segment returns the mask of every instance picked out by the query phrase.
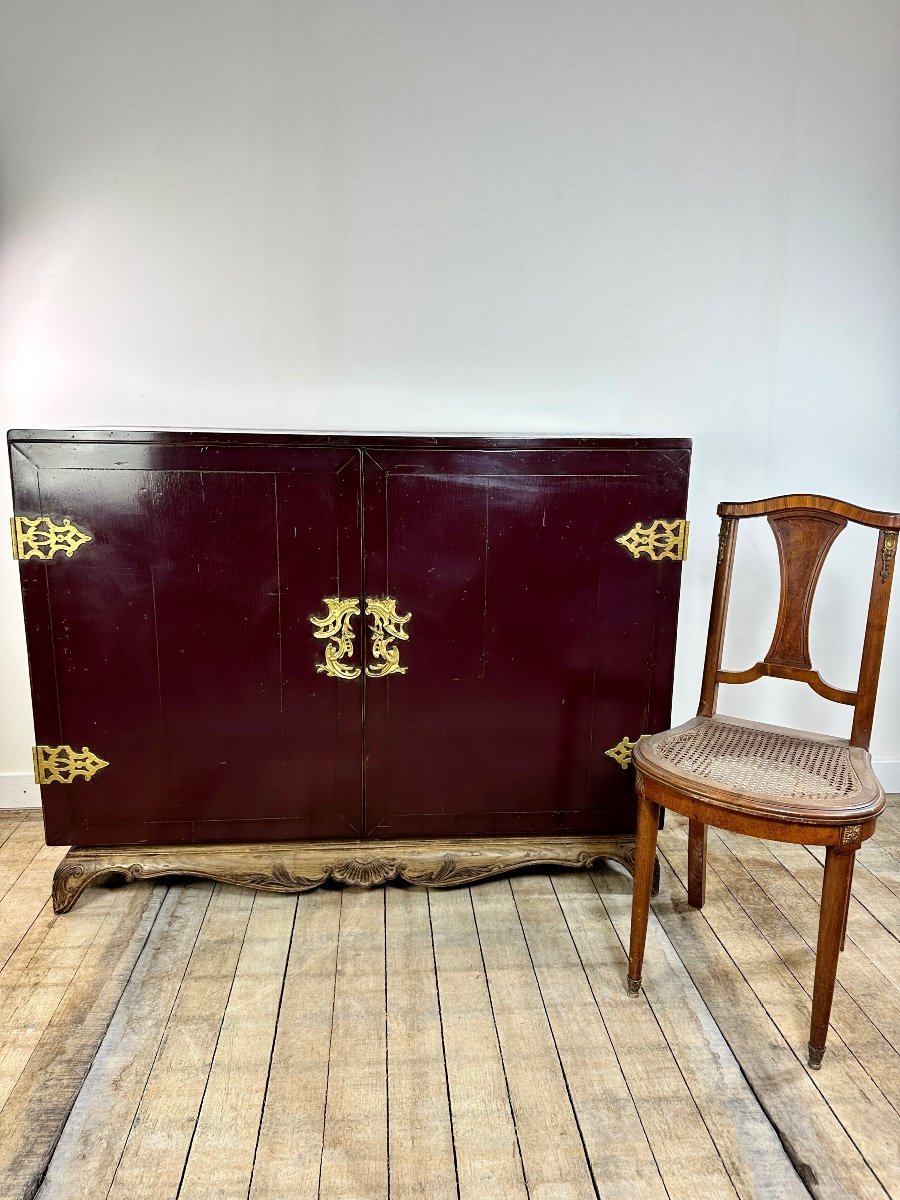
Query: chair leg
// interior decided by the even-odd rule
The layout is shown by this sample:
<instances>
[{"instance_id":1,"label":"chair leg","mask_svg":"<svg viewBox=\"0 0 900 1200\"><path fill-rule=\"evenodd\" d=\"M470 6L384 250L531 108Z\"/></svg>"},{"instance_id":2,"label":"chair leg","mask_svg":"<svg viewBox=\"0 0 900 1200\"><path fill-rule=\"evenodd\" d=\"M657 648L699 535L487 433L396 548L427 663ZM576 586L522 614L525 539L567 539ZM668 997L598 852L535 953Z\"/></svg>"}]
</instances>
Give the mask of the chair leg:
<instances>
[{"instance_id":1,"label":"chair leg","mask_svg":"<svg viewBox=\"0 0 900 1200\"><path fill-rule=\"evenodd\" d=\"M838 959L845 921L855 856L855 851L840 853L834 847L827 847L818 935L809 1044L809 1067L819 1069L824 1055L836 977Z\"/></svg>"},{"instance_id":2,"label":"chair leg","mask_svg":"<svg viewBox=\"0 0 900 1200\"><path fill-rule=\"evenodd\" d=\"M688 904L699 909L703 907L705 899L706 869L707 837L707 825L690 817L689 823L688 872Z\"/></svg>"},{"instance_id":3,"label":"chair leg","mask_svg":"<svg viewBox=\"0 0 900 1200\"><path fill-rule=\"evenodd\" d=\"M852 857L850 869L850 879L847 886L844 913L841 936L840 951L843 952L845 948L846 934L848 921L851 896L853 871L855 864L855 853Z\"/></svg>"},{"instance_id":4,"label":"chair leg","mask_svg":"<svg viewBox=\"0 0 900 1200\"><path fill-rule=\"evenodd\" d=\"M641 986L641 975L652 886L656 861L656 849L659 821L659 805L645 797L642 782L638 780L638 797L635 864L628 973L628 993L637 996Z\"/></svg>"}]
</instances>

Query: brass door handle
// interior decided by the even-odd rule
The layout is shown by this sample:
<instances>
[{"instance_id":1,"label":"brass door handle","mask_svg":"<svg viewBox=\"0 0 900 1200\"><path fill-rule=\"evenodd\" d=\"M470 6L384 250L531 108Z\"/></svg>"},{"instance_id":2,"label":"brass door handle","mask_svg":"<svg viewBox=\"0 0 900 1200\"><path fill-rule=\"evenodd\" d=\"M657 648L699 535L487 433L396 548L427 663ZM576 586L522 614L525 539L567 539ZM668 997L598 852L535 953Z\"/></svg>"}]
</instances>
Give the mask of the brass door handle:
<instances>
[{"instance_id":1,"label":"brass door handle","mask_svg":"<svg viewBox=\"0 0 900 1200\"><path fill-rule=\"evenodd\" d=\"M355 634L351 624L352 618L360 615L360 607L357 598L326 597L322 599L328 613L322 618L312 615L308 618L314 627L313 636L318 639L328 639L324 652L324 662L316 663L316 672L351 681L361 675L361 668L343 660L353 657Z\"/></svg>"},{"instance_id":2,"label":"brass door handle","mask_svg":"<svg viewBox=\"0 0 900 1200\"><path fill-rule=\"evenodd\" d=\"M405 674L408 668L400 665L400 651L394 640L408 640L409 636L404 627L413 614L399 615L396 610L396 600L390 597L383 598L367 598L365 610L367 616L371 617L370 631L371 635L370 653L373 661L366 667L366 675L371 678L378 678L394 674Z\"/></svg>"}]
</instances>

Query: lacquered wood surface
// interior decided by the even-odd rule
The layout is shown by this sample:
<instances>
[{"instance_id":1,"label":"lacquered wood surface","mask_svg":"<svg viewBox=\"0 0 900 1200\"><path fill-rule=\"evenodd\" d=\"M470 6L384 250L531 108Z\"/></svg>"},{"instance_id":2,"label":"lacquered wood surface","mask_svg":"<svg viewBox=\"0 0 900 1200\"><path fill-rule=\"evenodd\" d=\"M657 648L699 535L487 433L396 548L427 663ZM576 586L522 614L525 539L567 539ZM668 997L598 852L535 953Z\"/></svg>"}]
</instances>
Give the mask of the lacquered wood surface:
<instances>
[{"instance_id":1,"label":"lacquered wood surface","mask_svg":"<svg viewBox=\"0 0 900 1200\"><path fill-rule=\"evenodd\" d=\"M311 639L309 613L324 612L322 596L361 591L357 451L279 447L224 462L201 442L151 466L141 448L117 445L115 465L89 444L66 449L70 463L34 472L16 451L13 457L17 512L71 515L93 534L90 553L20 563L39 744L88 746L110 764L90 780L42 788L48 842L58 845L355 836L361 832L361 695L314 671L323 644Z\"/></svg>"},{"instance_id":2,"label":"lacquered wood surface","mask_svg":"<svg viewBox=\"0 0 900 1200\"><path fill-rule=\"evenodd\" d=\"M610 832L634 827L633 777L604 751L668 722L681 563L632 558L614 539L640 521L684 516L688 454L559 449L524 453L511 450L446 454L423 451L368 451L364 468L366 592L395 597L399 611L412 613L400 654L408 673L368 681L366 705L366 824L369 835L381 837L543 833Z\"/></svg>"},{"instance_id":3,"label":"lacquered wood surface","mask_svg":"<svg viewBox=\"0 0 900 1200\"><path fill-rule=\"evenodd\" d=\"M99 431L14 431L10 435L16 514L70 517L95 540L73 557L20 563L38 744L88 746L111 764L91 780L43 787L48 841L77 845L510 834L627 833L634 829L633 778L604 751L668 723L681 563L632 558L614 539L638 522L684 517L691 443L681 439L520 439ZM400 613L413 612L401 653L408 673L382 679L339 680L315 672L325 654L308 621L330 597L395 596ZM354 621L358 665L369 643L363 617Z\"/></svg>"}]
</instances>

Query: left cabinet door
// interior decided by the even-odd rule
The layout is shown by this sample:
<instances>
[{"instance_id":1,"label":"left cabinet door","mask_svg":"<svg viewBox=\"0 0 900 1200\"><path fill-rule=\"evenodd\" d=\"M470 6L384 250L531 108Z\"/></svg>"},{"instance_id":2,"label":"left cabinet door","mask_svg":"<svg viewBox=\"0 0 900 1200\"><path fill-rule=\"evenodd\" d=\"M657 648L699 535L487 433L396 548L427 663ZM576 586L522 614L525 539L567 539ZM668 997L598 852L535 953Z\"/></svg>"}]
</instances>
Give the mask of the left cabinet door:
<instances>
[{"instance_id":1,"label":"left cabinet door","mask_svg":"<svg viewBox=\"0 0 900 1200\"><path fill-rule=\"evenodd\" d=\"M360 619L351 616L334 635L309 619L327 617L326 598L360 597L360 455L354 448L308 447L277 439L170 435L83 440L89 435L15 435L10 435L15 514L20 518L20 565L37 741L49 781L41 786L48 843L98 845L348 837L362 830L362 681L353 671L360 658ZM89 539L66 554L79 535L51 532L68 521ZM329 645L344 673L320 672ZM67 543L54 552L48 535ZM356 635L340 647L340 632Z\"/></svg>"}]
</instances>

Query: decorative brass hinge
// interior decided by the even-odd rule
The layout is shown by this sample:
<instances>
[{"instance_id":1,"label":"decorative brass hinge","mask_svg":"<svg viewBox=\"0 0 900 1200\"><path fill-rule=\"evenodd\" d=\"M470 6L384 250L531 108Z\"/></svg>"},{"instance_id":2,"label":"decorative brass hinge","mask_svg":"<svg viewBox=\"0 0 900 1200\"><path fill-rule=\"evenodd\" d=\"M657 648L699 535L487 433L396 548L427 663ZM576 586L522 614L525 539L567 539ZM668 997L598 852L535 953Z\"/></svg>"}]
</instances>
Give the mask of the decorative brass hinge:
<instances>
[{"instance_id":1,"label":"decorative brass hinge","mask_svg":"<svg viewBox=\"0 0 900 1200\"><path fill-rule=\"evenodd\" d=\"M326 597L322 600L328 610L324 619L311 615L309 619L315 628L312 635L318 639L329 639L329 644L324 647L325 662L316 663L316 672L351 681L361 675L360 667L341 661L353 656L355 635L350 620L361 613L357 598Z\"/></svg>"},{"instance_id":2,"label":"decorative brass hinge","mask_svg":"<svg viewBox=\"0 0 900 1200\"><path fill-rule=\"evenodd\" d=\"M395 639L408 640L410 635L403 628L411 618L411 613L399 615L396 610L396 600L389 597L378 599L366 598L366 614L372 618L371 629L371 654L374 662L366 667L366 675L374 679L397 673L406 673L407 668L400 666L400 649L393 644Z\"/></svg>"},{"instance_id":3,"label":"decorative brass hinge","mask_svg":"<svg viewBox=\"0 0 900 1200\"><path fill-rule=\"evenodd\" d=\"M628 531L614 540L636 559L644 553L653 561L667 560L684 561L687 556L689 522L683 519L669 520L658 518L646 526L638 522Z\"/></svg>"},{"instance_id":4,"label":"decorative brass hinge","mask_svg":"<svg viewBox=\"0 0 900 1200\"><path fill-rule=\"evenodd\" d=\"M610 757L620 765L624 771L631 765L633 749L639 740L648 735L641 735L638 739L632 741L627 736L622 738L620 742L613 747L605 751L606 756Z\"/></svg>"},{"instance_id":5,"label":"decorative brass hinge","mask_svg":"<svg viewBox=\"0 0 900 1200\"><path fill-rule=\"evenodd\" d=\"M66 517L61 525L56 523L50 518L44 516L33 519L17 515L10 520L14 559L22 561L32 559L48 560L61 550L69 559L84 544L94 539L77 527Z\"/></svg>"},{"instance_id":6,"label":"decorative brass hinge","mask_svg":"<svg viewBox=\"0 0 900 1200\"><path fill-rule=\"evenodd\" d=\"M89 779L110 764L85 747L79 752L69 745L54 746L39 745L33 748L34 775L36 783L40 785L55 783L71 784L75 778Z\"/></svg>"}]
</instances>

